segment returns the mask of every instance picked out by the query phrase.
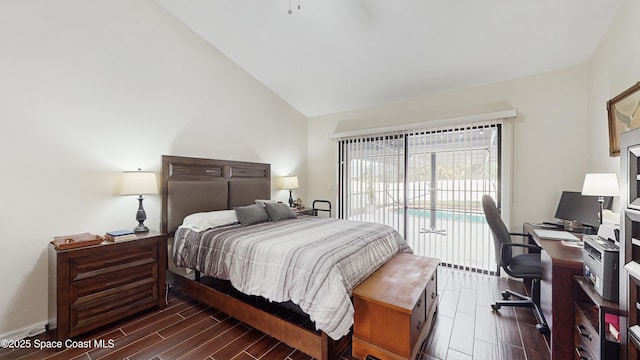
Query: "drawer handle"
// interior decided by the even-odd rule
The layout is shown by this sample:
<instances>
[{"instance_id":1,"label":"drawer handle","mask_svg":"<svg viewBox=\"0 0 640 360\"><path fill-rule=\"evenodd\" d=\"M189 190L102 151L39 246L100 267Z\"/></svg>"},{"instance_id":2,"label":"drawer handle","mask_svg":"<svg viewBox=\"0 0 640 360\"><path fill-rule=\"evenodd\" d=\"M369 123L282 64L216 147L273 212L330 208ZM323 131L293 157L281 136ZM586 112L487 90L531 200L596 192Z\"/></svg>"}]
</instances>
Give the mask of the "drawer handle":
<instances>
[{"instance_id":1,"label":"drawer handle","mask_svg":"<svg viewBox=\"0 0 640 360\"><path fill-rule=\"evenodd\" d=\"M436 295L435 291L434 293L433 291L431 294L431 299L434 299Z\"/></svg>"},{"instance_id":2,"label":"drawer handle","mask_svg":"<svg viewBox=\"0 0 640 360\"><path fill-rule=\"evenodd\" d=\"M416 328L417 330L421 329L422 325L422 321L418 321L417 326L416 324Z\"/></svg>"},{"instance_id":3,"label":"drawer handle","mask_svg":"<svg viewBox=\"0 0 640 360\"><path fill-rule=\"evenodd\" d=\"M592 339L591 335L583 332L583 331L585 328L585 326L581 324L580 324L576 326L576 329L579 335L584 337L588 339L590 341L592 341Z\"/></svg>"},{"instance_id":4,"label":"drawer handle","mask_svg":"<svg viewBox=\"0 0 640 360\"><path fill-rule=\"evenodd\" d=\"M580 360L587 360L589 359L585 357L580 353L585 349L581 346L579 346L575 348L575 350L577 355Z\"/></svg>"},{"instance_id":5,"label":"drawer handle","mask_svg":"<svg viewBox=\"0 0 640 360\"><path fill-rule=\"evenodd\" d=\"M416 305L416 307L420 307L422 302L422 299L419 299Z\"/></svg>"}]
</instances>

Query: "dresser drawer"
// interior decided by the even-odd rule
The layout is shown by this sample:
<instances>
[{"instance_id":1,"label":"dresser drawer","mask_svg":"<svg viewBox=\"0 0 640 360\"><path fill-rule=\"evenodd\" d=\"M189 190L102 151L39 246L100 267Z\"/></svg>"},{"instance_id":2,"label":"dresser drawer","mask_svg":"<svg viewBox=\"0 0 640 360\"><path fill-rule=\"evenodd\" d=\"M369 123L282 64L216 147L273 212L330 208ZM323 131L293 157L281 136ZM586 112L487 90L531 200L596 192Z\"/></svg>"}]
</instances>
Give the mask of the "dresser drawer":
<instances>
[{"instance_id":1,"label":"dresser drawer","mask_svg":"<svg viewBox=\"0 0 640 360\"><path fill-rule=\"evenodd\" d=\"M106 324L112 322L114 318L122 318L136 313L140 311L154 307L158 304L157 296L158 292L157 286L157 282L150 280L143 280L132 285L136 285L101 298L94 301L72 306L70 310L70 335L73 336Z\"/></svg>"},{"instance_id":2,"label":"dresser drawer","mask_svg":"<svg viewBox=\"0 0 640 360\"><path fill-rule=\"evenodd\" d=\"M600 354L600 337L598 332L592 325L580 307L576 305L574 308L575 310L575 343L577 347L581 347L593 354Z\"/></svg>"},{"instance_id":3,"label":"dresser drawer","mask_svg":"<svg viewBox=\"0 0 640 360\"><path fill-rule=\"evenodd\" d=\"M421 331L426 322L426 311L427 305L426 298L426 294L424 291L412 311L411 315L410 332L410 342L409 351L413 348L417 341L419 337Z\"/></svg>"},{"instance_id":4,"label":"dresser drawer","mask_svg":"<svg viewBox=\"0 0 640 360\"><path fill-rule=\"evenodd\" d=\"M158 262L158 246L155 244L147 244L145 245L132 247L119 251L106 251L76 258L70 260L70 280L74 281L96 276L134 267L141 264Z\"/></svg>"},{"instance_id":5,"label":"dresser drawer","mask_svg":"<svg viewBox=\"0 0 640 360\"><path fill-rule=\"evenodd\" d=\"M72 282L70 285L70 305L76 306L93 302L113 294L117 294L130 288L138 286L141 283L150 283L157 282L158 276L158 265L154 262L144 264L119 270Z\"/></svg>"},{"instance_id":6,"label":"dresser drawer","mask_svg":"<svg viewBox=\"0 0 640 360\"><path fill-rule=\"evenodd\" d=\"M427 315L433 311L432 307L437 305L437 272L434 272L429 281L425 290L426 302L427 305L425 307Z\"/></svg>"}]
</instances>

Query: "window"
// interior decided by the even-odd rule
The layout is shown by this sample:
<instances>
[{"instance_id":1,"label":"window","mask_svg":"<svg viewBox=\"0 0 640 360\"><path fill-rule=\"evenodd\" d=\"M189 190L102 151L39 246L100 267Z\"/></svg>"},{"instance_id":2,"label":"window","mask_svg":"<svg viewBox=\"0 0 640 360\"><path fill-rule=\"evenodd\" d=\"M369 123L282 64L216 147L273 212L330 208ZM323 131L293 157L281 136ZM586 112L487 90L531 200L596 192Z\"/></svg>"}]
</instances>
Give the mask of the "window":
<instances>
[{"instance_id":1,"label":"window","mask_svg":"<svg viewBox=\"0 0 640 360\"><path fill-rule=\"evenodd\" d=\"M424 129L341 139L339 143L339 171L340 193L337 216L347 219L383 223L392 226L402 234L417 254L440 258L442 263L449 266L493 274L496 268L492 236L482 211L481 196L490 193L499 203L502 166L501 155L502 121L491 121L478 124L432 129Z\"/></svg>"}]
</instances>

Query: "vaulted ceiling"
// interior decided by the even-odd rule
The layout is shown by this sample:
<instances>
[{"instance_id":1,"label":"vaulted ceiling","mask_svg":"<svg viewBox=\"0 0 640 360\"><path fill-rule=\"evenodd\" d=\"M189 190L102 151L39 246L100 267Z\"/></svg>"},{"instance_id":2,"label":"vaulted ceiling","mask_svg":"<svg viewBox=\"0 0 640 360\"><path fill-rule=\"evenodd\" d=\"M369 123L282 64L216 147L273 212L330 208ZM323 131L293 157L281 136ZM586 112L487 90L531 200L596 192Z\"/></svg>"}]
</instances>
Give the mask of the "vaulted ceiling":
<instances>
[{"instance_id":1,"label":"vaulted ceiling","mask_svg":"<svg viewBox=\"0 0 640 360\"><path fill-rule=\"evenodd\" d=\"M412 97L522 77L586 63L612 20L621 0L380 0L298 0L281 0L155 0L163 7L238 65L306 116L310 117L397 101Z\"/></svg>"}]
</instances>

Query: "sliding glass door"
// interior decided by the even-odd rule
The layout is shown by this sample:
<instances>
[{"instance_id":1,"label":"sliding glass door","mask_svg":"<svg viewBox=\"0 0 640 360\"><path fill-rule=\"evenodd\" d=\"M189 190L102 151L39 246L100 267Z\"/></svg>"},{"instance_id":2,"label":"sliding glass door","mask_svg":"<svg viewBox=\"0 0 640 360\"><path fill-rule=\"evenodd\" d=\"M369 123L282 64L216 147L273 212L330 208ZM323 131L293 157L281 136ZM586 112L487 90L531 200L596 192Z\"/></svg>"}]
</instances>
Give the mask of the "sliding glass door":
<instances>
[{"instance_id":1,"label":"sliding glass door","mask_svg":"<svg viewBox=\"0 0 640 360\"><path fill-rule=\"evenodd\" d=\"M477 125L444 129L416 131L340 140L340 180L341 192L338 216L349 219L384 223L396 228L408 241L416 253L439 258L443 264L458 268L490 273L496 270L495 259L491 234L482 212L481 195L488 194L499 200L501 124Z\"/></svg>"}]
</instances>

